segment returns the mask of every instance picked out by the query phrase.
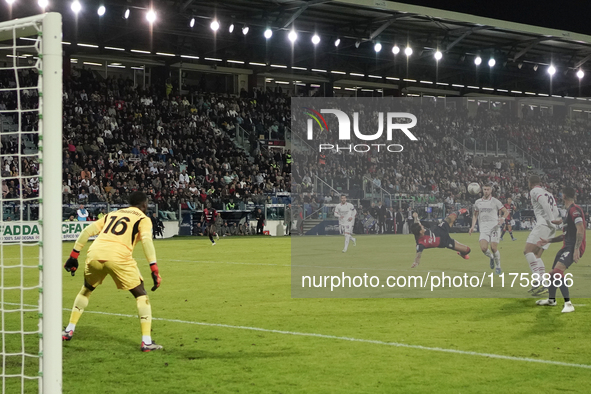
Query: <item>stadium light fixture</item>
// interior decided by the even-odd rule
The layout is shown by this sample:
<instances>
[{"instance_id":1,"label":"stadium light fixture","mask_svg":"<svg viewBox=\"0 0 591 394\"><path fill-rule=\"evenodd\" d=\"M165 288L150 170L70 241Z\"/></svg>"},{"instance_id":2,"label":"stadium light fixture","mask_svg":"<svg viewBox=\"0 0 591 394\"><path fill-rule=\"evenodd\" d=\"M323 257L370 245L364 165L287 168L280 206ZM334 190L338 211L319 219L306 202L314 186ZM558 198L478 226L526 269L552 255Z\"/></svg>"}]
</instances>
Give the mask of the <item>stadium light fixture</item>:
<instances>
[{"instance_id":1,"label":"stadium light fixture","mask_svg":"<svg viewBox=\"0 0 591 394\"><path fill-rule=\"evenodd\" d=\"M81 10L82 8L80 3L78 0L74 0L71 4L71 10L76 14L78 14Z\"/></svg>"},{"instance_id":2,"label":"stadium light fixture","mask_svg":"<svg viewBox=\"0 0 591 394\"><path fill-rule=\"evenodd\" d=\"M438 61L442 59L442 52L438 50L437 50L434 55L435 59Z\"/></svg>"},{"instance_id":3,"label":"stadium light fixture","mask_svg":"<svg viewBox=\"0 0 591 394\"><path fill-rule=\"evenodd\" d=\"M243 35L247 35L249 31L249 27L248 26L244 26L242 29L242 31Z\"/></svg>"},{"instance_id":4,"label":"stadium light fixture","mask_svg":"<svg viewBox=\"0 0 591 394\"><path fill-rule=\"evenodd\" d=\"M296 34L295 30L291 30L289 34L288 33L288 38L293 44L297 39L297 32Z\"/></svg>"},{"instance_id":5,"label":"stadium light fixture","mask_svg":"<svg viewBox=\"0 0 591 394\"><path fill-rule=\"evenodd\" d=\"M339 46L341 41L340 38L337 38L334 43L335 47L338 47Z\"/></svg>"},{"instance_id":6,"label":"stadium light fixture","mask_svg":"<svg viewBox=\"0 0 591 394\"><path fill-rule=\"evenodd\" d=\"M548 68L548 72L550 76L553 76L556 72L556 68L552 65L551 64Z\"/></svg>"},{"instance_id":7,"label":"stadium light fixture","mask_svg":"<svg viewBox=\"0 0 591 394\"><path fill-rule=\"evenodd\" d=\"M380 52L382 48L382 44L378 42L374 46L374 50L377 54L378 53Z\"/></svg>"},{"instance_id":8,"label":"stadium light fixture","mask_svg":"<svg viewBox=\"0 0 591 394\"><path fill-rule=\"evenodd\" d=\"M493 58L490 58L488 62L489 67L491 67L491 68L495 66L496 62L497 61Z\"/></svg>"},{"instance_id":9,"label":"stadium light fixture","mask_svg":"<svg viewBox=\"0 0 591 394\"><path fill-rule=\"evenodd\" d=\"M320 37L316 34L314 34L312 38L311 39L311 40L314 45L318 45L320 42Z\"/></svg>"},{"instance_id":10,"label":"stadium light fixture","mask_svg":"<svg viewBox=\"0 0 591 394\"><path fill-rule=\"evenodd\" d=\"M536 71L538 70L539 66L540 65L536 64L533 66L533 70Z\"/></svg>"},{"instance_id":11,"label":"stadium light fixture","mask_svg":"<svg viewBox=\"0 0 591 394\"><path fill-rule=\"evenodd\" d=\"M576 74L579 79L582 79L583 78L585 74L583 70L579 69L577 73Z\"/></svg>"},{"instance_id":12,"label":"stadium light fixture","mask_svg":"<svg viewBox=\"0 0 591 394\"><path fill-rule=\"evenodd\" d=\"M39 7L45 10L46 7L47 9L48 4L48 0L39 0L38 3Z\"/></svg>"},{"instance_id":13,"label":"stadium light fixture","mask_svg":"<svg viewBox=\"0 0 591 394\"><path fill-rule=\"evenodd\" d=\"M392 48L392 52L395 56L396 55L400 52L400 48L396 45L395 44Z\"/></svg>"},{"instance_id":14,"label":"stadium light fixture","mask_svg":"<svg viewBox=\"0 0 591 394\"><path fill-rule=\"evenodd\" d=\"M267 28L264 33L264 37L267 39L270 39L272 37L273 33L271 29L269 28Z\"/></svg>"},{"instance_id":15,"label":"stadium light fixture","mask_svg":"<svg viewBox=\"0 0 591 394\"><path fill-rule=\"evenodd\" d=\"M14 0L6 0L6 2L10 5L11 5L16 1Z\"/></svg>"},{"instance_id":16,"label":"stadium light fixture","mask_svg":"<svg viewBox=\"0 0 591 394\"><path fill-rule=\"evenodd\" d=\"M235 27L233 23L229 26L229 33L233 33ZM213 23L212 21L212 30L216 31L219 27L219 23L218 22L218 27L214 29L213 25L215 21L217 23L215 20Z\"/></svg>"},{"instance_id":17,"label":"stadium light fixture","mask_svg":"<svg viewBox=\"0 0 591 394\"><path fill-rule=\"evenodd\" d=\"M477 56L474 60L475 65L478 66L482 63L482 58L479 56Z\"/></svg>"},{"instance_id":18,"label":"stadium light fixture","mask_svg":"<svg viewBox=\"0 0 591 394\"><path fill-rule=\"evenodd\" d=\"M210 26L210 27L215 33L219 29L220 25L218 21L214 19L211 23ZM233 30L233 23L232 25L231 24Z\"/></svg>"},{"instance_id":19,"label":"stadium light fixture","mask_svg":"<svg viewBox=\"0 0 591 394\"><path fill-rule=\"evenodd\" d=\"M130 10L131 9L127 8L124 13L123 17L124 19L128 19L130 15Z\"/></svg>"},{"instance_id":20,"label":"stadium light fixture","mask_svg":"<svg viewBox=\"0 0 591 394\"><path fill-rule=\"evenodd\" d=\"M355 47L358 48L360 47L361 41L359 40L358 39L355 43Z\"/></svg>"},{"instance_id":21,"label":"stadium light fixture","mask_svg":"<svg viewBox=\"0 0 591 394\"><path fill-rule=\"evenodd\" d=\"M152 9L150 9L146 14L146 18L149 23L151 24L155 22L156 18L156 12Z\"/></svg>"},{"instance_id":22,"label":"stadium light fixture","mask_svg":"<svg viewBox=\"0 0 591 394\"><path fill-rule=\"evenodd\" d=\"M192 29L194 27L195 23L195 18L192 18L190 21L189 25Z\"/></svg>"},{"instance_id":23,"label":"stadium light fixture","mask_svg":"<svg viewBox=\"0 0 591 394\"><path fill-rule=\"evenodd\" d=\"M106 10L105 6L103 5L102 5L97 9L97 13L99 16L103 16L105 14Z\"/></svg>"},{"instance_id":24,"label":"stadium light fixture","mask_svg":"<svg viewBox=\"0 0 591 394\"><path fill-rule=\"evenodd\" d=\"M408 58L409 57L412 55L413 51L411 47L409 46L408 45L405 49L405 54Z\"/></svg>"}]
</instances>

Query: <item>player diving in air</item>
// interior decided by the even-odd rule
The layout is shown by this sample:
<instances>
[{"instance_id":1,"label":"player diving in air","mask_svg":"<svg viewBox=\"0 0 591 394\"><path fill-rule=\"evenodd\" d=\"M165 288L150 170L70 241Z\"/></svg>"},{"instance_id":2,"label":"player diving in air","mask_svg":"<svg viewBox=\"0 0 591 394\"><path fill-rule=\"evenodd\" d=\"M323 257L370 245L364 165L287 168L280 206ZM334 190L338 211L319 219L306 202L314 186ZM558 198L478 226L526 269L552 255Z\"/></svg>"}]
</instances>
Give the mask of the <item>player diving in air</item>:
<instances>
[{"instance_id":1,"label":"player diving in air","mask_svg":"<svg viewBox=\"0 0 591 394\"><path fill-rule=\"evenodd\" d=\"M334 212L334 216L339 218L339 225L343 232L345 236L345 241L344 248L342 251L343 253L347 252L348 246L350 241L352 241L354 246L356 246L356 238L352 237L352 232L355 221L356 211L355 207L350 203L348 203L345 195L341 195L341 203L336 206Z\"/></svg>"},{"instance_id":2,"label":"player diving in air","mask_svg":"<svg viewBox=\"0 0 591 394\"><path fill-rule=\"evenodd\" d=\"M513 219L515 211L516 213L517 208L516 204L512 200L512 198L507 198L507 202L504 206L506 210L510 213L505 220L505 223L503 224L500 239L502 242L504 234L508 231L511 237L512 241L518 240L513 236L512 227L515 224Z\"/></svg>"},{"instance_id":3,"label":"player diving in air","mask_svg":"<svg viewBox=\"0 0 591 394\"><path fill-rule=\"evenodd\" d=\"M585 216L581 207L575 204L575 190L570 187L563 188L563 199L567 212L566 224L562 235L549 239L542 239L536 244L541 247L553 242L563 242L563 246L556 255L551 272L550 285L547 290L549 294L548 299L542 300L538 300L535 304L543 306L556 306L556 301L555 297L557 288L554 283L555 277L560 277L562 283L560 289L565 301L563 313L574 312L574 307L570 300L569 289L566 285L564 271L571 266L573 262L577 263L584 253L586 245L586 227Z\"/></svg>"},{"instance_id":4,"label":"player diving in air","mask_svg":"<svg viewBox=\"0 0 591 394\"><path fill-rule=\"evenodd\" d=\"M500 226L506 219L508 215L508 211L499 200L492 196L492 185L489 184L482 187L483 197L477 200L474 205L474 212L471 227L469 231L470 236L474 230L477 221L478 219L480 233L479 242L481 250L490 260L490 268L495 270L496 275L502 274L500 252L498 251L499 233ZM499 218L499 211L504 215Z\"/></svg>"},{"instance_id":5,"label":"player diving in air","mask_svg":"<svg viewBox=\"0 0 591 394\"><path fill-rule=\"evenodd\" d=\"M413 213L414 222L411 227L411 231L415 236L417 253L411 268L417 267L420 263L421 256L424 249L433 248L447 248L457 251L460 256L465 259L469 259L469 254L471 250L468 246L461 244L450 237L449 230L459 215L467 213L467 209L463 208L456 212L454 212L447 216L441 224L432 226L430 229L427 229L421 224L417 212Z\"/></svg>"},{"instance_id":6,"label":"player diving in air","mask_svg":"<svg viewBox=\"0 0 591 394\"><path fill-rule=\"evenodd\" d=\"M151 333L151 322L152 318L151 307L137 263L133 258L133 250L138 241L142 243L145 255L150 265L151 273L154 285L150 290L155 291L161 283L154 246L152 240L152 226L151 221L146 215L148 204L147 196L140 192L133 192L129 198L130 207L121 209L111 213L94 222L83 230L77 240L69 258L63 267L74 276L79 266L78 259L80 253L91 236L99 235L87 251L84 272L84 284L75 300L68 325L62 333L62 339L67 342L72 339L77 323L89 302L89 298L98 285L102 284L104 279L108 274L112 277L118 289L127 290L135 297L142 336L141 351L147 352L164 348L152 342Z\"/></svg>"}]
</instances>

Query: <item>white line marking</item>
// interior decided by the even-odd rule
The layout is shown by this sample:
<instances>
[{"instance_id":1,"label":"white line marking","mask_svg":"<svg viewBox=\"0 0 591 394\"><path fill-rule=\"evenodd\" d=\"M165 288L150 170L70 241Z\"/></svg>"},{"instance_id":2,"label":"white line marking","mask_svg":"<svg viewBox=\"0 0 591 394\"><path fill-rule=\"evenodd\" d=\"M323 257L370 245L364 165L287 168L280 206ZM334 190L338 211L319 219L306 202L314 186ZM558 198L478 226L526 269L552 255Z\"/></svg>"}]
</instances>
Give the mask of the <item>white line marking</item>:
<instances>
[{"instance_id":1,"label":"white line marking","mask_svg":"<svg viewBox=\"0 0 591 394\"><path fill-rule=\"evenodd\" d=\"M514 361L529 362L570 367L587 369L591 369L591 365L583 364L569 363L557 361L519 357L459 350L408 344L356 338L321 334L287 331L245 326L238 326L214 323L187 321L176 319L170 319L153 317L152 320L213 327L247 330L297 336L311 337L374 344L413 349L448 353L483 357ZM133 315L95 311L84 311L87 313L132 318L137 318L137 315ZM37 307L37 305L33 305L23 304L23 306ZM21 305L15 303L5 302L5 304L16 305ZM71 310L63 307L63 311L69 311Z\"/></svg>"},{"instance_id":2,"label":"white line marking","mask_svg":"<svg viewBox=\"0 0 591 394\"><path fill-rule=\"evenodd\" d=\"M557 361L519 357L459 350L408 344L356 338L321 334L268 329L255 327L243 326L238 326L223 324L187 321L176 319L157 318L153 317L152 320L213 327L236 329L264 332L279 334L328 339L391 346L396 347L431 351L491 358L514 361L528 362L586 369L591 369L591 365L570 363ZM137 319L137 315L132 315L94 311L84 311L90 313L113 316L125 317ZM69 309L64 308L64 311L69 311Z\"/></svg>"}]
</instances>

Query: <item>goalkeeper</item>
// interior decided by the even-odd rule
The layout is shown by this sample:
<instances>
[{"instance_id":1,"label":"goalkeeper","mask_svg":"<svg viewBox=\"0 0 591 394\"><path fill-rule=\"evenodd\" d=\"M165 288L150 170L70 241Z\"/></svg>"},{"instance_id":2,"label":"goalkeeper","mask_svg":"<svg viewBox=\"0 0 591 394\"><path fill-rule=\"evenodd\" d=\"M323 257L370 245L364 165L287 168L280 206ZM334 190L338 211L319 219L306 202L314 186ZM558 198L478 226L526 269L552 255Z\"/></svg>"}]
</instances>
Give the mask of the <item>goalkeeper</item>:
<instances>
[{"instance_id":1,"label":"goalkeeper","mask_svg":"<svg viewBox=\"0 0 591 394\"><path fill-rule=\"evenodd\" d=\"M62 333L63 340L68 341L72 339L77 323L84 310L88 305L90 296L97 286L101 284L108 274L112 277L118 289L129 290L136 300L142 335L141 351L146 352L162 349L162 346L153 343L151 337L151 307L138 266L132 256L133 250L138 241L142 242L145 255L150 264L151 274L154 284L151 290L154 291L160 286L161 278L159 274L154 246L152 240L152 226L151 221L146 215L148 204L146 195L140 192L133 192L129 199L130 207L112 212L85 228L78 238L68 260L63 267L74 276L79 266L78 259L80 253L90 236L99 235L88 250L84 270L84 283L75 300L68 325Z\"/></svg>"}]
</instances>

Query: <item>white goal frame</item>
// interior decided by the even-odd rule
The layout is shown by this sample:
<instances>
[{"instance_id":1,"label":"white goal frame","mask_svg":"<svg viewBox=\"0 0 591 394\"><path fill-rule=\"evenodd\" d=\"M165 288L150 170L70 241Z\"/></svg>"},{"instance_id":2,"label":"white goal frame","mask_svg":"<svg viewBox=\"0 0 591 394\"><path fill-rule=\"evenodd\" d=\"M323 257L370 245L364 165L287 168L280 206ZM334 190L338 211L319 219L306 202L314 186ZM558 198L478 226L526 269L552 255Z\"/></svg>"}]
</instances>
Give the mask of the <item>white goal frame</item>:
<instances>
[{"instance_id":1,"label":"white goal frame","mask_svg":"<svg viewBox=\"0 0 591 394\"><path fill-rule=\"evenodd\" d=\"M41 66L39 74L39 198L39 222L40 226L39 259L39 266L41 270L41 284L39 300L40 312L40 327L41 331L39 348L40 362L40 373L39 392L51 394L62 392L62 340L61 336L62 324L62 243L61 234L62 212L61 190L62 180L62 62L62 16L54 12L0 23L0 41L13 38L13 31L16 37L40 36L40 55Z\"/></svg>"}]
</instances>

